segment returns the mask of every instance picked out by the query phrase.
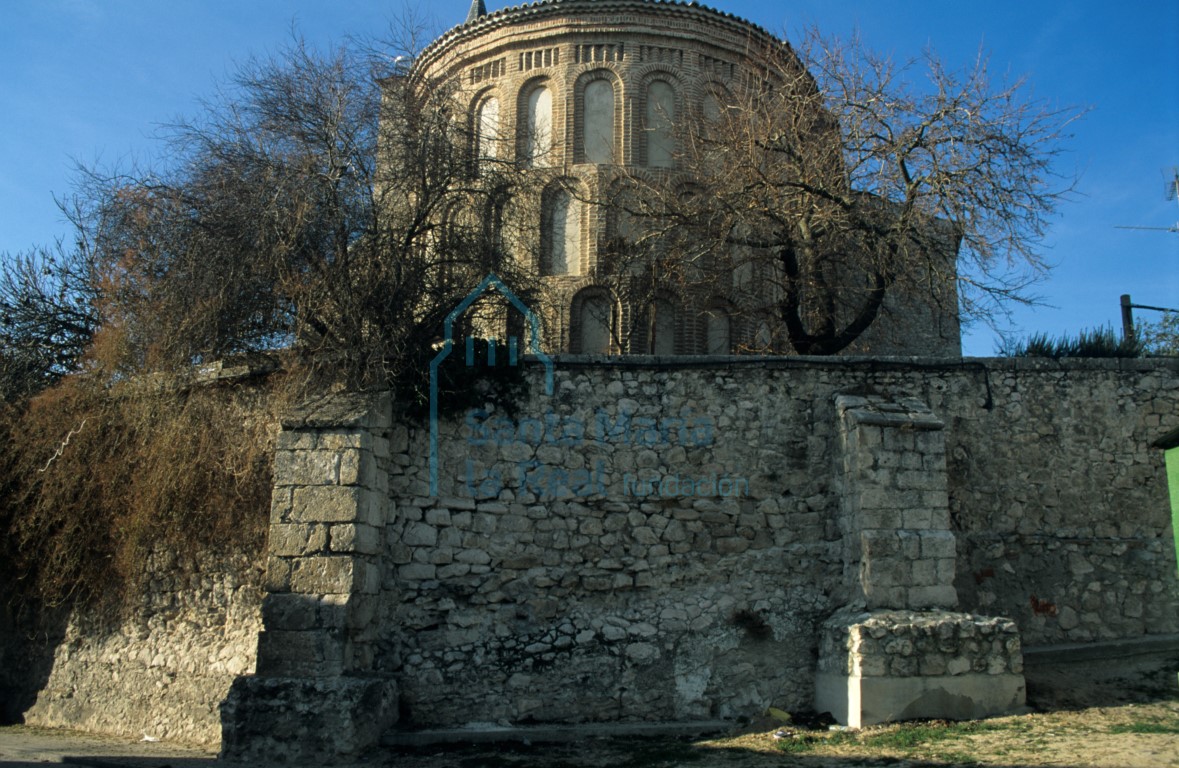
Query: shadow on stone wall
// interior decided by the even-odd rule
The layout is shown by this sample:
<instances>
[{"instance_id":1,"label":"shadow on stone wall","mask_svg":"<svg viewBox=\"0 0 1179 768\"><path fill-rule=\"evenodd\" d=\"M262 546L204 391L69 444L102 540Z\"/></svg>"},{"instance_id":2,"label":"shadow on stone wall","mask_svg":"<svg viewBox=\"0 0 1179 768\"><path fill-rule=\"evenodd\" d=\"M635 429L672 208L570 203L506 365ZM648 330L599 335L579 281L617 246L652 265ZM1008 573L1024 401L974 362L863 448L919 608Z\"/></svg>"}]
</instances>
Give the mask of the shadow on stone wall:
<instances>
[{"instance_id":1,"label":"shadow on stone wall","mask_svg":"<svg viewBox=\"0 0 1179 768\"><path fill-rule=\"evenodd\" d=\"M1040 710L1069 710L1175 700L1179 695L1179 635L1167 635L1136 641L1116 641L1089 647L1066 645L1030 649L1025 660L1028 704Z\"/></svg>"},{"instance_id":2,"label":"shadow on stone wall","mask_svg":"<svg viewBox=\"0 0 1179 768\"><path fill-rule=\"evenodd\" d=\"M0 596L0 704L0 725L24 723L24 715L35 703L40 692L46 686L53 668L55 653L64 638L71 611L65 606L54 608L32 603L19 603L3 592Z\"/></svg>"}]
</instances>

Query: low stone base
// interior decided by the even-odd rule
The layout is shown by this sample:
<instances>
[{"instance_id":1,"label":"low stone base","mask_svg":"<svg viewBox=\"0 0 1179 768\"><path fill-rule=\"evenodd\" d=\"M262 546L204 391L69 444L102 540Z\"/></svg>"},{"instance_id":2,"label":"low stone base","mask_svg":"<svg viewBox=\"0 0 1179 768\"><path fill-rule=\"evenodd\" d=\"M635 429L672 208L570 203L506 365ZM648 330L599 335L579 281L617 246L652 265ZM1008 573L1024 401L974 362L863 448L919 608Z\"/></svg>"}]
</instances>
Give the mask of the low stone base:
<instances>
[{"instance_id":1,"label":"low stone base","mask_svg":"<svg viewBox=\"0 0 1179 768\"><path fill-rule=\"evenodd\" d=\"M968 720L1010 713L1023 707L1025 702L1025 683L1022 675L1006 674L1002 675L968 674L963 675L897 678L879 677L860 678L819 673L816 682L816 710L829 712L840 723L856 728L879 723L926 718Z\"/></svg>"},{"instance_id":2,"label":"low stone base","mask_svg":"<svg viewBox=\"0 0 1179 768\"><path fill-rule=\"evenodd\" d=\"M1013 712L1025 705L1026 691L1018 629L1012 620L945 611L885 611L869 612L843 610L823 624L815 704L816 710L829 712L840 722L853 728L890 721L920 718L971 719Z\"/></svg>"},{"instance_id":3,"label":"low stone base","mask_svg":"<svg viewBox=\"0 0 1179 768\"><path fill-rule=\"evenodd\" d=\"M354 757L379 744L383 733L397 720L397 692L395 683L387 678L334 677L318 679L249 676L236 679L222 707L222 759L250 763L292 762L322 764Z\"/></svg>"}]
</instances>

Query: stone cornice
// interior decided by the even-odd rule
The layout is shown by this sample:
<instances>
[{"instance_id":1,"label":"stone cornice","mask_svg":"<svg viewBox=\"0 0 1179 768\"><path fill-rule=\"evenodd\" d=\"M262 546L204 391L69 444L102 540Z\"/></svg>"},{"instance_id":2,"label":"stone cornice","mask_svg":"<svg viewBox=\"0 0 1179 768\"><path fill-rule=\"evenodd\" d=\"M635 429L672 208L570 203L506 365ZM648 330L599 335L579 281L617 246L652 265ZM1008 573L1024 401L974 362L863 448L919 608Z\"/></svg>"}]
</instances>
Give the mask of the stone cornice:
<instances>
[{"instance_id":1,"label":"stone cornice","mask_svg":"<svg viewBox=\"0 0 1179 768\"><path fill-rule=\"evenodd\" d=\"M530 24L563 18L572 19L581 16L599 16L603 14L633 13L679 20L690 18L704 25L720 29L728 33L760 40L765 45L781 45L790 50L789 45L763 28L735 15L693 2L678 0L541 0L537 2L498 10L453 28L428 45L416 59L414 68L420 72L426 71L449 50L462 43L482 36L490 32L524 24Z\"/></svg>"}]
</instances>

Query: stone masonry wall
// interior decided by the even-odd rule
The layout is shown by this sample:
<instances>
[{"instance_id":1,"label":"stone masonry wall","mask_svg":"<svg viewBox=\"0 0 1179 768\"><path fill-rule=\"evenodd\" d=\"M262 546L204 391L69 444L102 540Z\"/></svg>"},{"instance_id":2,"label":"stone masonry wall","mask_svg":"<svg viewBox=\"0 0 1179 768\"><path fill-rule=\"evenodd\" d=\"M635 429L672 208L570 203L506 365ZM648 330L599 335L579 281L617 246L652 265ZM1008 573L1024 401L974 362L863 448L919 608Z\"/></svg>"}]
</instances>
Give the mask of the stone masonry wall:
<instances>
[{"instance_id":1,"label":"stone masonry wall","mask_svg":"<svg viewBox=\"0 0 1179 768\"><path fill-rule=\"evenodd\" d=\"M1172 535L1166 513L1166 484L1162 452L1148 445L1179 421L1179 398L1175 361L1153 362L1074 361L1058 364L1023 362L992 370L993 407L970 412L971 403L958 403L946 428L954 443L947 449L952 513L962 553L956 586L964 603L979 611L1016 619L1026 645L1092 641L1179 631Z\"/></svg>"},{"instance_id":2,"label":"stone masonry wall","mask_svg":"<svg viewBox=\"0 0 1179 768\"><path fill-rule=\"evenodd\" d=\"M339 417L290 423L271 542L265 670L253 678L262 604L261 563L221 560L184 579L172 574L165 557L139 615L110 631L76 616L44 646L51 653L28 722L215 744L218 710L236 676L243 695L236 712L280 710L288 691L308 689L301 717L322 719L320 690L330 690L350 708L341 723L356 729L399 694L401 720L409 725L433 723L687 719L751 714L771 704L790 710L813 704L820 640L837 610L855 611L880 569L849 579L845 528L848 446L841 445L839 404L919 402L906 417L937 419L939 439L918 451L946 469L945 497L906 465L904 439L895 445L899 467L885 466L866 445L856 472L902 495L919 488L931 510L945 502L955 546L957 612L1013 619L1025 646L1179 632L1179 593L1162 454L1149 446L1179 418L1179 365L1174 361L911 361L724 358L711 360L558 360L550 396L539 364L525 367L530 391L524 401L453 413L439 424L438 495L431 494L430 427L384 404L343 432ZM897 636L873 653L891 665L938 664ZM951 637L967 650L944 651L945 661L969 657L972 670L999 652L970 645L969 627ZM907 542L903 514L896 535L872 534L869 545ZM348 506L303 503L317 494L350 499ZM886 545L880 563L892 568L896 559ZM928 557L937 570L951 553ZM17 655L5 638L5 663Z\"/></svg>"},{"instance_id":3,"label":"stone masonry wall","mask_svg":"<svg viewBox=\"0 0 1179 768\"><path fill-rule=\"evenodd\" d=\"M404 720L410 724L508 720L684 719L745 714L770 704L792 710L812 703L819 625L857 597L845 581L840 513L836 394L918 399L943 422L951 531L957 537L957 610L1014 618L1026 645L1176 632L1179 600L1161 454L1148 446L1179 415L1179 368L1174 361L914 361L781 359L725 360L558 361L553 396L545 395L541 368L529 369L531 395L512 410L491 404L444 419L439 427L438 496L431 495L429 426L398 416L389 434L390 454L377 468L389 472L389 506L375 670L397 678Z\"/></svg>"},{"instance_id":4,"label":"stone masonry wall","mask_svg":"<svg viewBox=\"0 0 1179 768\"><path fill-rule=\"evenodd\" d=\"M414 723L547 720L688 719L738 715L772 700L789 707L803 706L809 697L817 625L844 600L835 519L823 517L831 480L825 448L835 433L834 419L804 430L785 426L809 422L813 403L779 396L773 414L763 407L774 399L771 381L730 381L724 373L601 370L558 371L555 398L540 396L509 418L504 411L468 414L442 425L439 498L429 497L427 431L397 427L391 437L391 506L385 587L389 602L384 646L377 659L398 677L405 718Z\"/></svg>"},{"instance_id":5,"label":"stone masonry wall","mask_svg":"<svg viewBox=\"0 0 1179 768\"><path fill-rule=\"evenodd\" d=\"M40 691L13 691L14 695L37 697L34 705L22 714L27 724L102 732L138 738L144 736L203 745L218 745L221 736L219 707L237 676L253 672L260 621L262 567L246 557L206 557L199 572L182 575L175 573L169 555L155 555L151 567L156 575L135 614L113 626L77 612L70 616L60 636L42 636L25 643L26 662L33 667L46 666L48 678L35 681ZM52 656L44 665L39 657Z\"/></svg>"}]
</instances>

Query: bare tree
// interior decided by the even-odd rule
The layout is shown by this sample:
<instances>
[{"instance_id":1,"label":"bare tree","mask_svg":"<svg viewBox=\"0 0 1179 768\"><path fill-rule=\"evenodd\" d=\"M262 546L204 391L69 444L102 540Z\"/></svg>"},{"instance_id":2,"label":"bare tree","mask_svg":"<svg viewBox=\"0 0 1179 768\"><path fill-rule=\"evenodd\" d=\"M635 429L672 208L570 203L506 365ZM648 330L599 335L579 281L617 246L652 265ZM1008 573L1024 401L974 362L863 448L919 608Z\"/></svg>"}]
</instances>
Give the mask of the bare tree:
<instances>
[{"instance_id":1,"label":"bare tree","mask_svg":"<svg viewBox=\"0 0 1179 768\"><path fill-rule=\"evenodd\" d=\"M961 310L964 319L990 318L1009 301L1030 301L1027 289L1046 269L1036 247L1052 214L1071 183L1054 172L1065 130L1077 113L1030 98L1025 82L993 84L982 56L962 71L951 71L930 51L919 61L900 65L866 50L859 42L824 38L812 29L797 55L784 42L750 57L742 82L708 89L702 110L677 127L677 170L656 181L644 180L643 211L705 281L736 273L779 319L793 350L806 354L833 354L846 348L874 324L890 296Z\"/></svg>"},{"instance_id":2,"label":"bare tree","mask_svg":"<svg viewBox=\"0 0 1179 768\"><path fill-rule=\"evenodd\" d=\"M93 269L92 250L81 238L72 249L59 242L54 248L39 248L4 258L0 271L0 401L7 401L36 392L77 367L91 340L98 321L96 304L97 288Z\"/></svg>"},{"instance_id":3,"label":"bare tree","mask_svg":"<svg viewBox=\"0 0 1179 768\"><path fill-rule=\"evenodd\" d=\"M87 347L96 363L116 371L182 369L230 354L260 350L289 350L358 386L380 385L422 367L414 356L428 353L448 310L491 269L520 285L529 277L504 258L489 211L510 194L521 178L509 164L483 169L475 179L470 154L470 126L455 118L449 84L420 82L403 64L412 53L374 55L346 45L324 55L296 40L276 57L249 60L222 91L204 103L201 114L166 127L173 166L152 172L83 172L78 191L78 252L63 253L58 261L87 268L69 283L86 315L78 319L73 296L58 300L39 277L41 256L13 263L0 280L12 296L0 327L42 350L53 346L66 330L69 342ZM79 350L71 347L54 358L64 370L77 363Z\"/></svg>"}]
</instances>

